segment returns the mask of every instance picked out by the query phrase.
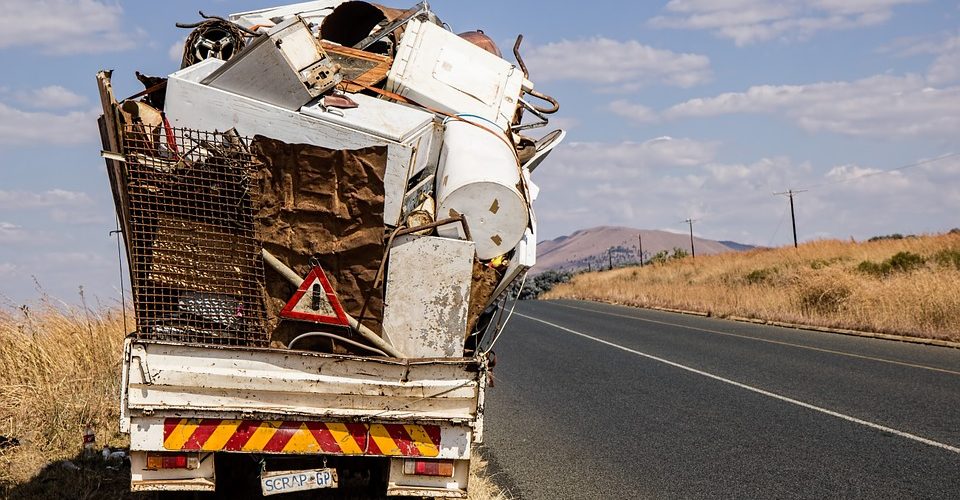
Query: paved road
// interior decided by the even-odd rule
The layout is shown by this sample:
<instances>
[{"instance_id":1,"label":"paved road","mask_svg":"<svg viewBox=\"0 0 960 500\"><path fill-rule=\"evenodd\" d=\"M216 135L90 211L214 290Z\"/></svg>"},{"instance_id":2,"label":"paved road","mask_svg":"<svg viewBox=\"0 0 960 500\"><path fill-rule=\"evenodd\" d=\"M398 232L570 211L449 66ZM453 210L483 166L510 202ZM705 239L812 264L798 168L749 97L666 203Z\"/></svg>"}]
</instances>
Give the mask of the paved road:
<instances>
[{"instance_id":1,"label":"paved road","mask_svg":"<svg viewBox=\"0 0 960 500\"><path fill-rule=\"evenodd\" d=\"M487 393L486 455L491 461L495 480L520 499L714 498L960 498L960 350L770 327L578 301L522 301L497 346L496 386Z\"/></svg>"}]
</instances>

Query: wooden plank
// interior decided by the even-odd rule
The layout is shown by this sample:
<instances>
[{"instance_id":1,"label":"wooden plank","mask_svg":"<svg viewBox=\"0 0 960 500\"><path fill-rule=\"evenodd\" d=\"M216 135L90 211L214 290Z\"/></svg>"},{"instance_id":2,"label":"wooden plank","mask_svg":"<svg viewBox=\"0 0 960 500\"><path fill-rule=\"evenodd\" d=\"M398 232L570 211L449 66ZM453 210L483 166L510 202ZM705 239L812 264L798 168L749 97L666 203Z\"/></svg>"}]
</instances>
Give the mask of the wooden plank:
<instances>
[{"instance_id":1,"label":"wooden plank","mask_svg":"<svg viewBox=\"0 0 960 500\"><path fill-rule=\"evenodd\" d=\"M373 53L324 41L321 41L321 45L329 57L341 66L341 72L344 80L342 84L346 92L354 93L359 92L367 86L373 86L384 80L392 65L393 59L387 56Z\"/></svg>"},{"instance_id":2,"label":"wooden plank","mask_svg":"<svg viewBox=\"0 0 960 500\"><path fill-rule=\"evenodd\" d=\"M111 80L112 71L99 71L96 76L103 113L98 120L103 150L108 152L122 155L121 130L122 125L118 117L118 110L119 106L114 96ZM127 174L125 165L121 162L109 159L105 159L108 175L125 246L128 262L130 262L130 229L129 202L126 191L127 185Z\"/></svg>"}]
</instances>

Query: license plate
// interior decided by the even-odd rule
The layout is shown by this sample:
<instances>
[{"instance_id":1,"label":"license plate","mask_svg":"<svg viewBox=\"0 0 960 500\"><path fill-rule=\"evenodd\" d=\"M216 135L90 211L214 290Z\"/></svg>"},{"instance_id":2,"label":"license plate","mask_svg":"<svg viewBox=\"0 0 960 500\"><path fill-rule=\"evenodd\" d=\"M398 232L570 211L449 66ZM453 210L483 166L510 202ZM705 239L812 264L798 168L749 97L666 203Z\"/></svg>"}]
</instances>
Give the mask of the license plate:
<instances>
[{"instance_id":1,"label":"license plate","mask_svg":"<svg viewBox=\"0 0 960 500\"><path fill-rule=\"evenodd\" d=\"M326 468L307 470L264 472L260 475L262 494L266 496L292 492L326 488L336 488L338 479L336 469Z\"/></svg>"}]
</instances>

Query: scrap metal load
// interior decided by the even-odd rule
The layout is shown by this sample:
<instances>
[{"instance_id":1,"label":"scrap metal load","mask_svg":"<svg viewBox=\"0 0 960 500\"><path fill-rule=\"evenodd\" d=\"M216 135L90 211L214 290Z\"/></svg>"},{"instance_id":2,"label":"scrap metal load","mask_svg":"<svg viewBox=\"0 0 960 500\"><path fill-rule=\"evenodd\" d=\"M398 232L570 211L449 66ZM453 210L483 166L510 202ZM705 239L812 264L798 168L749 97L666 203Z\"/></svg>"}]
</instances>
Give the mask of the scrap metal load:
<instances>
[{"instance_id":1,"label":"scrap metal load","mask_svg":"<svg viewBox=\"0 0 960 500\"><path fill-rule=\"evenodd\" d=\"M558 111L557 101L534 90L519 52L521 36L514 47L517 65L505 60L494 43L480 31L453 34L424 3L404 11L363 2L316 1L236 14L178 27L189 29L180 70L163 79L136 74L147 88L134 98L116 102L108 71L99 75L104 114L100 121L107 164L130 266L139 338L245 346L306 349L333 353L424 358L473 356L502 324L497 318L510 289L535 262L536 220L531 206L538 193L530 174L565 135L558 130L533 140L524 131L547 125L547 115Z\"/></svg>"}]
</instances>

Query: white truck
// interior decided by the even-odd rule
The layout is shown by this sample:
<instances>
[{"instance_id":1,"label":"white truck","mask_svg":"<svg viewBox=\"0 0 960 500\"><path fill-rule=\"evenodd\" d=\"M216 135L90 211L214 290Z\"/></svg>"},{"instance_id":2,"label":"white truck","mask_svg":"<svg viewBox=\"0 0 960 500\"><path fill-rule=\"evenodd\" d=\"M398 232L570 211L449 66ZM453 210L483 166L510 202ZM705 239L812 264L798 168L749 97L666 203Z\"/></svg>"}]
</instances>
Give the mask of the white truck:
<instances>
[{"instance_id":1,"label":"white truck","mask_svg":"<svg viewBox=\"0 0 960 500\"><path fill-rule=\"evenodd\" d=\"M533 140L520 132L543 125L558 106L553 99L534 91L516 46L517 65L506 61L483 32L451 34L425 3L403 11L366 3L322 0L235 14L190 25L181 69L163 78L140 77L147 89L130 99L116 101L109 71L98 74L104 114L99 121L108 171L127 254L137 325L124 346L120 427L130 438L132 491L215 491L243 497L330 488L370 494L466 498L473 445L482 442L484 393L493 366L492 346L503 326L509 290L535 262L536 220L531 207L537 192L529 174L565 136L561 130ZM531 98L546 100L549 106L530 105Z\"/></svg>"}]
</instances>

